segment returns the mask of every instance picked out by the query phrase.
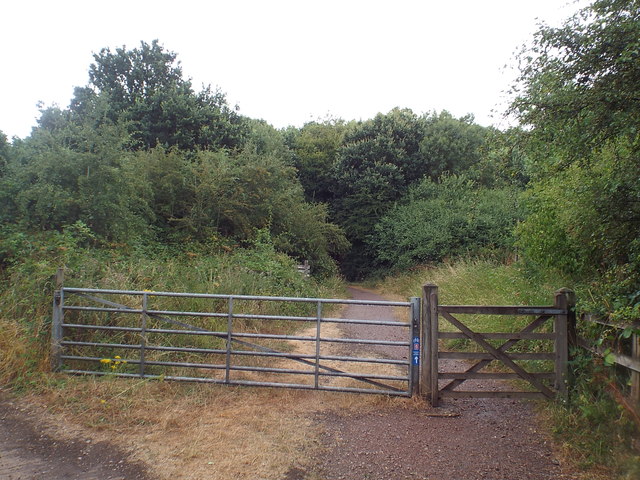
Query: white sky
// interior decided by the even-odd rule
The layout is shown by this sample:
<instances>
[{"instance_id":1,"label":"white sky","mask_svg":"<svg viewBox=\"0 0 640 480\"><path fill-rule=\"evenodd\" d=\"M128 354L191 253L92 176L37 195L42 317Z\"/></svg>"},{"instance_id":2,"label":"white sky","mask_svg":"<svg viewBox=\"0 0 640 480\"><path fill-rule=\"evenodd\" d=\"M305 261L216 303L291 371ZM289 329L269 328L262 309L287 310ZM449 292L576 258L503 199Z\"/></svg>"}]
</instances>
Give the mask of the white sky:
<instances>
[{"instance_id":1,"label":"white sky","mask_svg":"<svg viewBox=\"0 0 640 480\"><path fill-rule=\"evenodd\" d=\"M473 113L479 124L505 126L499 114L492 118L492 110L503 111L505 94L516 73L504 66L515 64L514 53L522 43L530 40L540 19L555 26L588 1L582 0L576 5L567 0L216 0L201 1L129 0L94 1L88 0L10 0L0 5L0 130L9 136L27 137L38 116L37 101L67 107L75 86L86 86L93 53L104 47L138 47L142 39L149 43L156 38L168 50L176 52L186 77L192 78L196 91L204 84L221 88L232 105L238 104L242 115L264 119L276 127L301 126L308 121L329 116L350 120L367 119L398 106L411 108L417 114L445 109L457 116Z\"/></svg>"}]
</instances>

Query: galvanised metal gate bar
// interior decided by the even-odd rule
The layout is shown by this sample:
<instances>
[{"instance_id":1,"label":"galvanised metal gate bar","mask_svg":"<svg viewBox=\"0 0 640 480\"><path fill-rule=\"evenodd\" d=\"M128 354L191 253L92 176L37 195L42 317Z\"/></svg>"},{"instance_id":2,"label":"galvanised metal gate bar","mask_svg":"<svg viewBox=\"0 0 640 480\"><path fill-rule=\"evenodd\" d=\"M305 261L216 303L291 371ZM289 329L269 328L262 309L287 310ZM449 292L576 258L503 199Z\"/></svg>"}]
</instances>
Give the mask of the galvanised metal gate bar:
<instances>
[{"instance_id":1,"label":"galvanised metal gate bar","mask_svg":"<svg viewBox=\"0 0 640 480\"><path fill-rule=\"evenodd\" d=\"M54 366L57 370L73 374L112 375L123 377L154 378L239 385L280 387L410 396L418 391L418 356L420 298L404 302L161 292L72 288L61 288L55 293L52 338ZM396 322L391 315L385 320L331 318L322 316L327 305L350 305L365 305L382 308L401 308L407 312L408 322ZM404 329L406 341L353 338L323 335L322 327L331 324L371 325ZM358 356L345 349L356 345L399 347L406 349L404 358L382 358L378 356ZM151 308L150 302L171 300L181 303L192 302L197 309ZM284 310L305 310L304 314L279 315L260 313L263 304L278 304ZM361 383L359 387L338 383L339 378ZM338 345L338 352L324 352L323 346ZM250 303L254 312L248 313L239 307ZM300 324L311 327L298 333ZM369 367L376 371L360 371ZM283 376L291 380L278 380Z\"/></svg>"}]
</instances>

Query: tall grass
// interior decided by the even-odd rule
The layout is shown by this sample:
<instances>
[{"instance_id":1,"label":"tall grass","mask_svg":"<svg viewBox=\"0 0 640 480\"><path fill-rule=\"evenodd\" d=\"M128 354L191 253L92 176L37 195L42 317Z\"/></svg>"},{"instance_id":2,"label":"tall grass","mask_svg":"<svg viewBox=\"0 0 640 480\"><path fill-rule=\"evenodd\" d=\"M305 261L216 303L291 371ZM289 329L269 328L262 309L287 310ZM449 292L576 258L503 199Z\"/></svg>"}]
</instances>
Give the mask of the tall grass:
<instances>
[{"instance_id":1,"label":"tall grass","mask_svg":"<svg viewBox=\"0 0 640 480\"><path fill-rule=\"evenodd\" d=\"M423 284L430 283L438 285L439 305L553 305L554 291L563 285L553 285L542 282L538 283L531 282L516 266L503 264L492 261L473 259L462 259L452 263L448 263L433 267L419 267L403 274L385 279L381 286L385 290L401 295L421 296ZM492 315L464 315L459 319L477 332L511 332L519 330L531 321L531 317L520 317ZM440 328L445 331L458 331L445 320L440 320Z\"/></svg>"},{"instance_id":2,"label":"tall grass","mask_svg":"<svg viewBox=\"0 0 640 480\"><path fill-rule=\"evenodd\" d=\"M53 292L55 288L55 274L58 268L65 267L65 286L116 289L259 295L304 296L320 297L336 295L342 287L340 280L329 278L321 281L302 277L295 269L294 261L288 256L278 253L269 245L258 245L252 248L242 248L214 250L199 246L186 246L171 249L162 246L133 249L120 247L104 248L91 248L80 245L74 239L44 237L31 237L28 242L22 242L11 257L5 258L4 267L0 272L0 385L23 389L36 388L51 382L49 352ZM264 306L256 304L244 307L250 314L252 309L263 313ZM297 312L278 312L284 315Z\"/></svg>"},{"instance_id":3,"label":"tall grass","mask_svg":"<svg viewBox=\"0 0 640 480\"><path fill-rule=\"evenodd\" d=\"M559 278L556 284L538 280L533 281L515 264L510 265L488 260L474 259L461 259L454 262L433 266L422 266L383 280L380 284L381 288L399 295L421 296L423 285L430 282L439 286L439 302L443 304L473 305L549 305L553 303L554 291L564 286Z\"/></svg>"}]
</instances>

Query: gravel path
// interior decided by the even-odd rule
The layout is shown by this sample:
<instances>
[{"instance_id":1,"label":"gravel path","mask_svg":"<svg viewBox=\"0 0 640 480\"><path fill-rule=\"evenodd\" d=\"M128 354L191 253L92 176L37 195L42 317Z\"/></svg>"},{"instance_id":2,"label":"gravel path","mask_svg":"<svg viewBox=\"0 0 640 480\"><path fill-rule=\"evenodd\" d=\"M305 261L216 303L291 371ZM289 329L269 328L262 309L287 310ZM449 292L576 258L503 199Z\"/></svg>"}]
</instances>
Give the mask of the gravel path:
<instances>
[{"instance_id":1,"label":"gravel path","mask_svg":"<svg viewBox=\"0 0 640 480\"><path fill-rule=\"evenodd\" d=\"M563 473L560 464L555 458L548 436L541 431L530 403L505 399L446 399L438 409L432 409L421 402L407 402L405 408L384 407L368 413L356 414L325 414L319 420L325 427L323 442L326 452L317 459L317 477L328 480L351 479L393 480L408 479L450 480L547 480L574 477ZM347 336L362 334L369 338L383 338L391 332L381 327L350 325L345 332ZM360 306L351 306L344 311L344 318L368 318L367 314L377 316L394 314L389 310L385 312ZM352 288L349 293L356 299L379 300L383 298L367 290ZM406 352L389 349L384 352L389 357L403 357ZM380 354L383 347L376 347Z\"/></svg>"}]
</instances>

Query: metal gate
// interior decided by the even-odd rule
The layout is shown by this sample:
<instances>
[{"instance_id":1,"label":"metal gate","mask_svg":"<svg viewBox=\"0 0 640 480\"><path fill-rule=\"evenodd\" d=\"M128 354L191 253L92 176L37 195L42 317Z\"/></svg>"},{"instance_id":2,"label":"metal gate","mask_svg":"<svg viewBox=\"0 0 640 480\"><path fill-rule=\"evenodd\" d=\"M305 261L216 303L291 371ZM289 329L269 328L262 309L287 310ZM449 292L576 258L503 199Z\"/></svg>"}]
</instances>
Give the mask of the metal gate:
<instances>
[{"instance_id":1,"label":"metal gate","mask_svg":"<svg viewBox=\"0 0 640 480\"><path fill-rule=\"evenodd\" d=\"M232 385L279 387L408 396L418 392L420 298L403 302L184 293L95 289L62 287L55 292L52 335L54 369L71 374L100 375L214 383ZM402 331L402 341L358 336L344 337L344 328L348 326L375 326ZM337 311L340 306L356 304L386 309L381 318L339 318ZM379 353L387 347L405 352L399 358ZM395 321L399 308L406 321Z\"/></svg>"}]
</instances>

